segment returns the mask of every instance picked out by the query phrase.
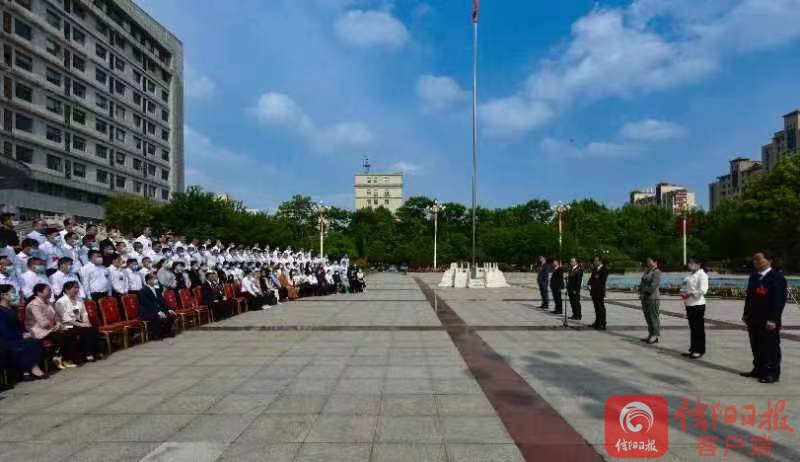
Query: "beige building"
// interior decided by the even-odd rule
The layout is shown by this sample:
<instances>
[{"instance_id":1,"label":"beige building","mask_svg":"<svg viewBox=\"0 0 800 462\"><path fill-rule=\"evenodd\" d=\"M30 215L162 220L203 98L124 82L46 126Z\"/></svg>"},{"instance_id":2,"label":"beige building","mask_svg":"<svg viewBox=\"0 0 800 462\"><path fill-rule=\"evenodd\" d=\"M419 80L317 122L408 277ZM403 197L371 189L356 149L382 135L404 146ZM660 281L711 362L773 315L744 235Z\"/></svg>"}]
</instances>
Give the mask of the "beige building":
<instances>
[{"instance_id":1,"label":"beige building","mask_svg":"<svg viewBox=\"0 0 800 462\"><path fill-rule=\"evenodd\" d=\"M716 181L709 184L709 195L710 209L714 210L722 201L739 196L747 183L760 174L770 172L781 158L791 155L797 155L800 151L798 144L800 140L800 110L796 110L783 116L784 124L784 130L775 133L771 143L762 146L761 155L761 162L742 157L738 157L730 161L729 173L718 177Z\"/></svg>"},{"instance_id":2,"label":"beige building","mask_svg":"<svg viewBox=\"0 0 800 462\"><path fill-rule=\"evenodd\" d=\"M646 205L657 205L665 207L677 212L696 207L695 193L688 190L682 186L669 183L660 183L651 189L634 190L629 193L629 201L631 204Z\"/></svg>"},{"instance_id":3,"label":"beige building","mask_svg":"<svg viewBox=\"0 0 800 462\"><path fill-rule=\"evenodd\" d=\"M403 205L403 173L362 173L355 175L354 187L355 193L355 204L356 210L367 208L374 208L383 207L394 213Z\"/></svg>"},{"instance_id":4,"label":"beige building","mask_svg":"<svg viewBox=\"0 0 800 462\"><path fill-rule=\"evenodd\" d=\"M2 23L0 35L3 58L0 62L1 102L0 149L4 158L0 168L14 170L17 181L0 184L0 208L17 212L23 217L58 214L98 219L103 217L105 200L112 194L128 193L163 201L184 188L183 133L183 47L181 42L131 0L0 0Z\"/></svg>"}]
</instances>

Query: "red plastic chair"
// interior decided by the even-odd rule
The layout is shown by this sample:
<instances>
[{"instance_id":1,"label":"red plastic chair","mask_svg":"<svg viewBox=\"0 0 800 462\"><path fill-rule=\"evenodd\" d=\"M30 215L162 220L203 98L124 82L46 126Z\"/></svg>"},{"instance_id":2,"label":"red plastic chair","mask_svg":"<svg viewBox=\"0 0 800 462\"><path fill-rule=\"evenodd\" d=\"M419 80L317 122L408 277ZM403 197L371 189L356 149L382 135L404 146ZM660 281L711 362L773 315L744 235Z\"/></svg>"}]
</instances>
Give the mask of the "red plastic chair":
<instances>
[{"instance_id":1,"label":"red plastic chair","mask_svg":"<svg viewBox=\"0 0 800 462\"><path fill-rule=\"evenodd\" d=\"M189 289L179 289L179 295L182 306L185 309L192 309L196 314L198 318L198 322L201 323L204 315L208 323L211 320L210 311L207 306L203 305L198 305Z\"/></svg>"},{"instance_id":2,"label":"red plastic chair","mask_svg":"<svg viewBox=\"0 0 800 462\"><path fill-rule=\"evenodd\" d=\"M97 304L91 300L85 300L84 305L90 322L93 327L97 328L99 333L103 336L106 343L108 355L112 352L111 334L115 332L112 330L105 331L101 329L103 326ZM120 329L117 332L123 335L124 329Z\"/></svg>"},{"instance_id":3,"label":"red plastic chair","mask_svg":"<svg viewBox=\"0 0 800 462\"><path fill-rule=\"evenodd\" d=\"M233 301L235 304L237 313L241 313L249 310L248 302L246 298L244 297L237 296L238 290L232 283L224 283L223 286L223 290L227 299Z\"/></svg>"},{"instance_id":4,"label":"red plastic chair","mask_svg":"<svg viewBox=\"0 0 800 462\"><path fill-rule=\"evenodd\" d=\"M212 311L209 306L203 304L203 291L202 287L194 287L192 290L195 306L206 306L208 310L210 322L215 322L213 309Z\"/></svg>"},{"instance_id":5,"label":"red plastic chair","mask_svg":"<svg viewBox=\"0 0 800 462\"><path fill-rule=\"evenodd\" d=\"M122 297L123 310L127 321L133 324L142 326L141 330L142 336L142 343L149 340L148 322L138 318L138 297L134 294L127 294Z\"/></svg>"},{"instance_id":6,"label":"red plastic chair","mask_svg":"<svg viewBox=\"0 0 800 462\"><path fill-rule=\"evenodd\" d=\"M198 326L199 324L199 318L197 313L190 308L188 309L180 307L177 296L174 290L168 289L163 291L163 296L169 309L174 311L177 314L181 321L181 330L185 330L187 324Z\"/></svg>"},{"instance_id":7,"label":"red plastic chair","mask_svg":"<svg viewBox=\"0 0 800 462\"><path fill-rule=\"evenodd\" d=\"M139 322L125 321L120 319L119 314L119 309L117 299L112 297L104 297L99 300L100 311L103 321L103 326L98 330L113 332L121 329L123 333L123 346L128 349L129 339L129 330L141 330L145 327ZM143 343L145 337L141 337Z\"/></svg>"}]
</instances>

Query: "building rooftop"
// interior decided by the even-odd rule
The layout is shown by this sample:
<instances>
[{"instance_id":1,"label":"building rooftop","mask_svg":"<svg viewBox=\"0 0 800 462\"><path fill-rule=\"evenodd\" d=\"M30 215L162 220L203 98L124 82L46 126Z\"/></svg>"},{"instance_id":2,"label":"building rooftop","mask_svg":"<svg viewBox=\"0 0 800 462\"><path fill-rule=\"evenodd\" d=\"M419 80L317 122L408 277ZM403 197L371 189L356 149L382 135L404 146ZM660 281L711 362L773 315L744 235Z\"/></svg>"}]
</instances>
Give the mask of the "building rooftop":
<instances>
[{"instance_id":1,"label":"building rooftop","mask_svg":"<svg viewBox=\"0 0 800 462\"><path fill-rule=\"evenodd\" d=\"M799 113L800 113L800 109L797 109L783 116L783 118L790 117Z\"/></svg>"}]
</instances>

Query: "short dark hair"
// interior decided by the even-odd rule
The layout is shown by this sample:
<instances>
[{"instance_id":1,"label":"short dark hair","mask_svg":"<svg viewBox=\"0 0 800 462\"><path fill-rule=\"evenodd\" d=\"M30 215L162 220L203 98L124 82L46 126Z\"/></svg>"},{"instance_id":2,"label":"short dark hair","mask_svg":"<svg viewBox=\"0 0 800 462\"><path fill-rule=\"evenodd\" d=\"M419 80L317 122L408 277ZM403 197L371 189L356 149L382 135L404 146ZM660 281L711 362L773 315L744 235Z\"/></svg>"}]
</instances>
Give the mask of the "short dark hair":
<instances>
[{"instance_id":1,"label":"short dark hair","mask_svg":"<svg viewBox=\"0 0 800 462\"><path fill-rule=\"evenodd\" d=\"M63 257L58 260L57 265L60 266L65 263L73 263L73 259L69 257Z\"/></svg>"},{"instance_id":2,"label":"short dark hair","mask_svg":"<svg viewBox=\"0 0 800 462\"><path fill-rule=\"evenodd\" d=\"M755 251L753 255L759 254L759 253L763 255L765 259L766 259L771 261L775 259L775 258L774 254L770 251L765 249L760 249Z\"/></svg>"},{"instance_id":3,"label":"short dark hair","mask_svg":"<svg viewBox=\"0 0 800 462\"><path fill-rule=\"evenodd\" d=\"M1 214L0 215L0 222L5 221L10 218L12 218L16 215L15 214L10 212L6 212Z\"/></svg>"},{"instance_id":4,"label":"short dark hair","mask_svg":"<svg viewBox=\"0 0 800 462\"><path fill-rule=\"evenodd\" d=\"M74 232L67 232L64 237L64 239L65 241L70 238L74 236L75 237L79 236Z\"/></svg>"},{"instance_id":5,"label":"short dark hair","mask_svg":"<svg viewBox=\"0 0 800 462\"><path fill-rule=\"evenodd\" d=\"M88 234L82 238L82 243L85 245L90 242L93 242L95 239L93 235L88 235Z\"/></svg>"},{"instance_id":6,"label":"short dark hair","mask_svg":"<svg viewBox=\"0 0 800 462\"><path fill-rule=\"evenodd\" d=\"M66 227L70 222L74 221L78 222L72 217L68 217L64 219L63 222L64 227Z\"/></svg>"},{"instance_id":7,"label":"short dark hair","mask_svg":"<svg viewBox=\"0 0 800 462\"><path fill-rule=\"evenodd\" d=\"M10 292L15 289L13 285L7 284L0 284L0 294L5 294Z\"/></svg>"},{"instance_id":8,"label":"short dark hair","mask_svg":"<svg viewBox=\"0 0 800 462\"><path fill-rule=\"evenodd\" d=\"M126 263L129 265L132 263L138 263L138 260L134 258L131 258L127 259Z\"/></svg>"},{"instance_id":9,"label":"short dark hair","mask_svg":"<svg viewBox=\"0 0 800 462\"><path fill-rule=\"evenodd\" d=\"M47 284L41 283L35 285L33 289L33 293L34 295L38 295L46 289L50 288L51 287Z\"/></svg>"},{"instance_id":10,"label":"short dark hair","mask_svg":"<svg viewBox=\"0 0 800 462\"><path fill-rule=\"evenodd\" d=\"M75 287L79 287L79 286L78 282L73 280L74 281L69 281L65 282L62 289L62 293L66 291Z\"/></svg>"},{"instance_id":11,"label":"short dark hair","mask_svg":"<svg viewBox=\"0 0 800 462\"><path fill-rule=\"evenodd\" d=\"M88 253L88 257L90 260L93 256L98 255L102 255L101 251L92 249Z\"/></svg>"},{"instance_id":12,"label":"short dark hair","mask_svg":"<svg viewBox=\"0 0 800 462\"><path fill-rule=\"evenodd\" d=\"M45 261L37 257L32 257L27 260L27 267L29 267L29 268L39 263L39 262L43 262Z\"/></svg>"},{"instance_id":13,"label":"short dark hair","mask_svg":"<svg viewBox=\"0 0 800 462\"><path fill-rule=\"evenodd\" d=\"M30 238L25 238L21 243L21 248L23 249L31 247L38 247L39 244L37 240Z\"/></svg>"}]
</instances>

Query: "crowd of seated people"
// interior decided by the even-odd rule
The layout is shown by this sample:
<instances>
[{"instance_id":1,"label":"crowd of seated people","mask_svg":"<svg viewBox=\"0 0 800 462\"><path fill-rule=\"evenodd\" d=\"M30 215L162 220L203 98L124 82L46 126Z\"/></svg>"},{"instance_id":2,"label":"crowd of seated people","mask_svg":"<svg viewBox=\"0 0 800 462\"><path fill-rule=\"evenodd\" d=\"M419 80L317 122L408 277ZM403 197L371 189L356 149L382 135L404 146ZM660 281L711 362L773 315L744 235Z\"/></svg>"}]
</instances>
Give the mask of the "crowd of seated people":
<instances>
[{"instance_id":1,"label":"crowd of seated people","mask_svg":"<svg viewBox=\"0 0 800 462\"><path fill-rule=\"evenodd\" d=\"M96 224L81 229L73 218L65 219L62 227L51 227L42 219L34 220L32 231L21 237L15 230L14 214L0 214L0 367L5 383L8 373L23 380L47 379L47 365L52 364L58 369L74 367L101 359L112 352L112 341L121 332L126 347L130 335L137 335L141 342L174 336L178 330L199 325L202 321L221 320L247 310L270 308L301 297L365 291L364 275L346 256L336 263L306 251L283 250L190 239L181 234L166 233L156 236L146 226L138 236L125 236L112 224L101 233Z\"/></svg>"}]
</instances>

